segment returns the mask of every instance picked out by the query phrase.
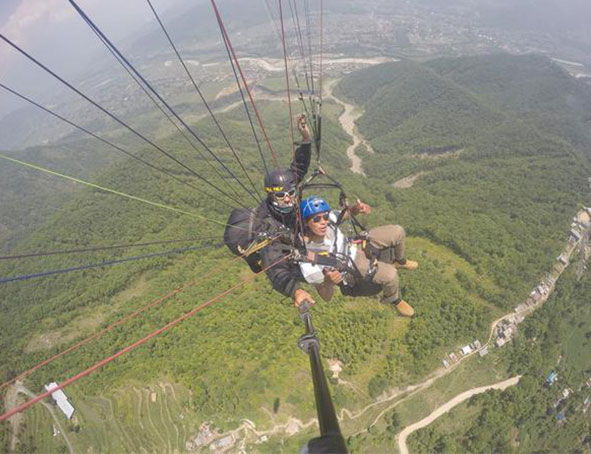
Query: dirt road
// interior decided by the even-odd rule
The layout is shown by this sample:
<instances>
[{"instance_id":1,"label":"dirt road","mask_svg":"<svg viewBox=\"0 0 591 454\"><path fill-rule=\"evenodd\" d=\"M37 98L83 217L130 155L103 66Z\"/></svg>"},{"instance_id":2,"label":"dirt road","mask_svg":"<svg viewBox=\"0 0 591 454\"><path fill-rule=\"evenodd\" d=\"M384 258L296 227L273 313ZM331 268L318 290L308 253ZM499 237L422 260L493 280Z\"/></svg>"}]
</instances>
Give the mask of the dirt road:
<instances>
[{"instance_id":1,"label":"dirt road","mask_svg":"<svg viewBox=\"0 0 591 454\"><path fill-rule=\"evenodd\" d=\"M41 404L48 410L52 417L57 428L63 437L66 444L71 454L74 454L74 449L55 412L53 407L45 401L41 401ZM14 396L10 398L16 403L16 396L19 394L23 394L32 398L36 396L27 388L21 382L17 381L14 385L9 388L7 392L7 396ZM18 413L9 419L13 428L13 437L11 441L11 447L14 451L15 446L16 448L18 426L21 424L23 413Z\"/></svg>"},{"instance_id":2,"label":"dirt road","mask_svg":"<svg viewBox=\"0 0 591 454\"><path fill-rule=\"evenodd\" d=\"M432 412L432 413L423 419L403 429L398 436L398 446L400 454L409 454L407 443L408 436L417 430L425 427L442 415L448 412L456 406L473 396L490 390L503 390L518 383L521 376L516 376L506 380L490 385L474 388L464 392L458 395Z\"/></svg>"}]
</instances>

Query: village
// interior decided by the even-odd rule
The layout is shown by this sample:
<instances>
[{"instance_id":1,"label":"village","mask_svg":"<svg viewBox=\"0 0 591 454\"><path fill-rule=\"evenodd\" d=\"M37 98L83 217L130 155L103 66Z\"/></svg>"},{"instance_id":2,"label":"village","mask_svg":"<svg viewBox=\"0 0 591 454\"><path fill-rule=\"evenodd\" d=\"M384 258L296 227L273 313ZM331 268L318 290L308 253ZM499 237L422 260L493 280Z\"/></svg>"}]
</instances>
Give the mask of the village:
<instances>
[{"instance_id":1,"label":"village","mask_svg":"<svg viewBox=\"0 0 591 454\"><path fill-rule=\"evenodd\" d=\"M518 326L524 321L526 316L530 314L546 302L554 287L558 278L576 256L580 259L573 265L578 279L587 268L587 262L591 256L591 207L586 207L577 213L572 222L568 234L568 242L561 254L557 257L556 262L551 272L543 276L527 297L524 302L516 306L513 313L508 314L496 321L489 340L484 346L477 340L463 346L456 352L451 352L442 361L445 368L449 368L453 364L459 362L462 358L477 352L481 358L489 354L489 348L501 348L509 343L518 332ZM573 394L573 390L568 387L564 387L553 402L552 407L557 410L557 421L562 424L566 419L565 413L562 409L567 401ZM552 370L545 379L545 387L551 387L558 382L558 373ZM583 402L582 410L585 415L591 407L591 392ZM591 388L591 376L577 391L582 391L584 387Z\"/></svg>"},{"instance_id":2,"label":"village","mask_svg":"<svg viewBox=\"0 0 591 454\"><path fill-rule=\"evenodd\" d=\"M586 263L591 255L591 207L586 207L577 213L572 222L568 234L568 242L561 254L557 258L553 270L542 277L529 294L523 303L517 305L512 313L506 315L497 321L493 329L491 337L487 343L482 345L478 339L460 348L458 352L450 352L442 361L445 369L458 362L461 358L476 352L482 357L487 355L491 347L501 348L512 340L518 330L518 326L524 321L525 317L537 309L547 300L553 289L558 278L569 264L573 254L580 258L576 270L578 279L586 267Z\"/></svg>"}]
</instances>

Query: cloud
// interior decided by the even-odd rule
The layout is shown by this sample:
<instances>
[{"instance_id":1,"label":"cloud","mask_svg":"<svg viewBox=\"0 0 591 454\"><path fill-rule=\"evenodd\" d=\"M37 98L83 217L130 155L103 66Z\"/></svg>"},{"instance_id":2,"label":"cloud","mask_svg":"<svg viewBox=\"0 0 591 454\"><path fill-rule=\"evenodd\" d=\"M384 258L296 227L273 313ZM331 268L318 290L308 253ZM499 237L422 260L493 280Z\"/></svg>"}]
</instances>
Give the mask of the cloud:
<instances>
[{"instance_id":1,"label":"cloud","mask_svg":"<svg viewBox=\"0 0 591 454\"><path fill-rule=\"evenodd\" d=\"M39 29L45 29L49 26L58 25L74 16L74 12L69 4L63 0L22 0L12 13L0 28L0 33L4 35L9 39L21 46L26 47L30 38L34 36ZM0 59L6 69L12 63L17 56L15 52L11 50L7 44L1 43L0 48ZM3 70L0 74L2 76Z\"/></svg>"},{"instance_id":2,"label":"cloud","mask_svg":"<svg viewBox=\"0 0 591 454\"><path fill-rule=\"evenodd\" d=\"M58 23L73 17L74 12L69 4L63 0L23 0L0 28L0 32L13 40L21 42L27 39L26 38L35 27Z\"/></svg>"}]
</instances>

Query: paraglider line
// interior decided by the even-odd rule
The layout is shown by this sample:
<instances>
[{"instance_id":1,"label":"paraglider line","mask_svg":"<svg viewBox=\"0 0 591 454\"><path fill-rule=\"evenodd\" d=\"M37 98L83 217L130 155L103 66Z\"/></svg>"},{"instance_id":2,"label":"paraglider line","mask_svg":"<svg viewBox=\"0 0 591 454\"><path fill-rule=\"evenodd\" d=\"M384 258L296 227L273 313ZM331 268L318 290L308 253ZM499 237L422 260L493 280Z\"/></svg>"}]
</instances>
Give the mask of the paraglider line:
<instances>
[{"instance_id":1,"label":"paraglider line","mask_svg":"<svg viewBox=\"0 0 591 454\"><path fill-rule=\"evenodd\" d=\"M15 159L2 154L0 154L0 158L18 164L71 181L78 183L106 192L121 196L133 200L168 210L187 215L221 225L226 227L226 223L205 217L198 214L186 211L181 209L145 199L108 188L76 178L59 173L36 165ZM234 226L235 228L239 228L238 226Z\"/></svg>"},{"instance_id":2,"label":"paraglider line","mask_svg":"<svg viewBox=\"0 0 591 454\"><path fill-rule=\"evenodd\" d=\"M255 194L258 200L255 197L255 201L262 202L261 198L254 183L246 170L245 166L232 145L209 105L198 86L175 45L167 30L153 6L150 0L146 0L162 30L175 53L184 70L207 110L228 147L229 147L240 166L246 177L252 186ZM249 191L246 191L252 195L254 194Z\"/></svg>"},{"instance_id":3,"label":"paraglider line","mask_svg":"<svg viewBox=\"0 0 591 454\"><path fill-rule=\"evenodd\" d=\"M154 331L116 353L96 363L92 366L81 372L73 376L47 391L40 394L30 400L11 409L0 416L0 423L13 415L23 411L47 397L57 390L65 388L71 384L92 373L121 356L131 351L155 337L172 328L191 317L241 286L252 281L258 276L273 267L288 259L288 254L259 272L248 277L221 293L167 324L161 328Z\"/></svg>"},{"instance_id":4,"label":"paraglider line","mask_svg":"<svg viewBox=\"0 0 591 454\"><path fill-rule=\"evenodd\" d=\"M238 201L221 189L200 175L192 169L139 132L110 112L62 78L18 46L0 33L0 38L31 61L58 80L73 91L121 125L172 160L195 176L203 181L227 197L233 200L246 208L242 203Z\"/></svg>"},{"instance_id":5,"label":"paraglider line","mask_svg":"<svg viewBox=\"0 0 591 454\"><path fill-rule=\"evenodd\" d=\"M231 53L246 90L260 127L269 148L276 167L279 167L277 155L273 147L266 131L261 117L241 67L239 61L233 48L222 19L217 7L215 0L210 0L215 12L219 27L223 37L227 44Z\"/></svg>"},{"instance_id":6,"label":"paraglider line","mask_svg":"<svg viewBox=\"0 0 591 454\"><path fill-rule=\"evenodd\" d=\"M231 208L236 207L229 203L183 180L166 170L154 165L147 161L131 153L119 146L101 137L87 129L77 124L41 105L33 100L1 83L0 82L0 87L8 91L14 95L24 100L70 125L110 146L120 152L146 165L155 170L164 174L178 182L195 190Z\"/></svg>"},{"instance_id":7,"label":"paraglider line","mask_svg":"<svg viewBox=\"0 0 591 454\"><path fill-rule=\"evenodd\" d=\"M207 247L219 247L223 245L223 243L217 244L209 244L202 246L193 246L161 252L128 257L120 259L109 260L98 263L60 269L57 269L29 274L24 275L0 278L0 284L26 280L43 277L96 268L100 268L117 264L149 258L160 257L203 249Z\"/></svg>"},{"instance_id":8,"label":"paraglider line","mask_svg":"<svg viewBox=\"0 0 591 454\"><path fill-rule=\"evenodd\" d=\"M26 258L73 254L108 250L129 248L156 245L178 243L191 242L214 239L218 238L219 236L213 237L204 237L173 240L166 240L138 243L132 243L107 246L100 246L74 249L26 253L16 255L0 256L0 260L22 259Z\"/></svg>"},{"instance_id":9,"label":"paraglider line","mask_svg":"<svg viewBox=\"0 0 591 454\"><path fill-rule=\"evenodd\" d=\"M108 38L101 30L84 12L76 3L74 0L68 0L77 12L92 30L99 35L103 44L113 50L117 55L133 72L170 112L183 126L208 152L228 173L232 178L250 194L250 192L236 176L219 158L211 149L197 134L176 112L141 74L137 70ZM222 191L227 197L231 198L233 197ZM186 168L195 174L195 172L191 169L187 167ZM240 205L242 203L237 201Z\"/></svg>"}]
</instances>

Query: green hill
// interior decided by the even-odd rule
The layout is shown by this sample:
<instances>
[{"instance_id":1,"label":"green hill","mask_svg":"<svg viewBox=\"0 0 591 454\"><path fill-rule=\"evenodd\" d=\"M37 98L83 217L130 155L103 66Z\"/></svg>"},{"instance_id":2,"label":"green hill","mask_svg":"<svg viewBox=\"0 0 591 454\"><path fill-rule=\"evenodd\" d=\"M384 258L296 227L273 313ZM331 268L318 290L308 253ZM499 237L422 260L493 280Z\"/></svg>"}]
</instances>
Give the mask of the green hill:
<instances>
[{"instance_id":1,"label":"green hill","mask_svg":"<svg viewBox=\"0 0 591 454\"><path fill-rule=\"evenodd\" d=\"M428 237L452 249L512 294L523 292L532 282L541 265L553 261L557 242L561 237L577 202L587 190L588 150L572 143L568 130L553 133L540 124L548 112L535 110L536 84L541 76L531 82L535 87L521 93L521 99L512 106L505 91L493 92L483 70L473 69L470 83L461 84L464 68L500 65L498 73L508 80L518 79L520 84L527 84L520 77L522 73L547 71L544 83L552 85L552 91L570 99L576 93L581 107L591 94L588 86L577 83L543 59L535 57L492 56L438 61L423 65L409 63L386 65L361 71L345 79L340 87L340 93L363 105L366 113L359 122L360 131L370 139L377 154L365 156L364 166L370 176L390 184L404 177L424 172L410 190L392 190L397 218L413 233ZM579 108L568 111L568 116L576 119L581 127L586 121L584 109ZM445 67L448 73L441 75L431 69ZM528 117L524 117L521 106L530 105ZM508 71L514 65L514 74ZM559 108L554 115L560 117Z\"/></svg>"},{"instance_id":2,"label":"green hill","mask_svg":"<svg viewBox=\"0 0 591 454\"><path fill-rule=\"evenodd\" d=\"M351 385L335 384L332 389L337 408L360 409L388 388L416 382L435 367L444 353L463 343L488 336L490 321L519 303L556 258L575 209L587 199L588 158L581 133L589 87L574 83L543 58L492 56L416 64L406 61L377 66L345 76L338 92L366 110L358 125L377 153L362 153L367 179L349 172L344 152L348 139L337 123L339 108L325 102L323 166L345 184L351 198L358 196L376 207L367 224L400 223L408 230L409 255L422 262L418 271L402 276L403 293L416 310L416 318L405 321L375 299L338 299L314 307L315 325L321 334L323 355L343 361L342 379ZM297 349L296 340L303 329L290 303L273 292L262 276L172 330L67 389L79 411L79 421L71 424L70 438L77 450L181 450L203 421L210 421L223 430L237 428L246 417L265 430L292 417L307 421L315 416L307 358ZM36 393L50 380L61 381L202 303L250 274L244 265L231 259L225 249L211 249L113 267L0 285L0 377L4 380L168 292L211 271L224 270L205 283L189 289L32 375L25 384ZM46 217L43 224L11 247L12 252L176 238L221 236L219 226L83 188ZM229 209L134 162L123 161L90 176L97 183L224 222ZM1 277L133 255L123 251L66 258L62 256L0 264ZM220 116L258 185L262 178L261 167L240 108ZM552 114L574 128L544 128L547 112L537 112L534 100L540 79L557 94L567 93L578 101L574 106L564 101ZM290 155L286 109L281 103L264 103L263 116L284 163ZM527 89L513 88L523 99L496 92L480 68L499 68L498 73L509 81L537 71L539 78L520 81ZM174 137L161 142L197 170L208 173L206 164ZM209 121L203 120L196 126L235 172L239 172ZM149 149L141 154L203 189L206 185L173 167ZM269 451L294 448L312 428L281 448L277 439L260 447ZM422 173L411 188L401 189L392 186L397 180ZM141 435L157 420L165 426L147 438ZM146 400L148 391L158 394L153 406ZM26 422L40 425L38 411ZM8 425L4 425L2 441L8 443ZM41 450L39 439L28 444ZM229 189L229 181L213 180ZM154 246L141 253L162 250Z\"/></svg>"}]
</instances>

